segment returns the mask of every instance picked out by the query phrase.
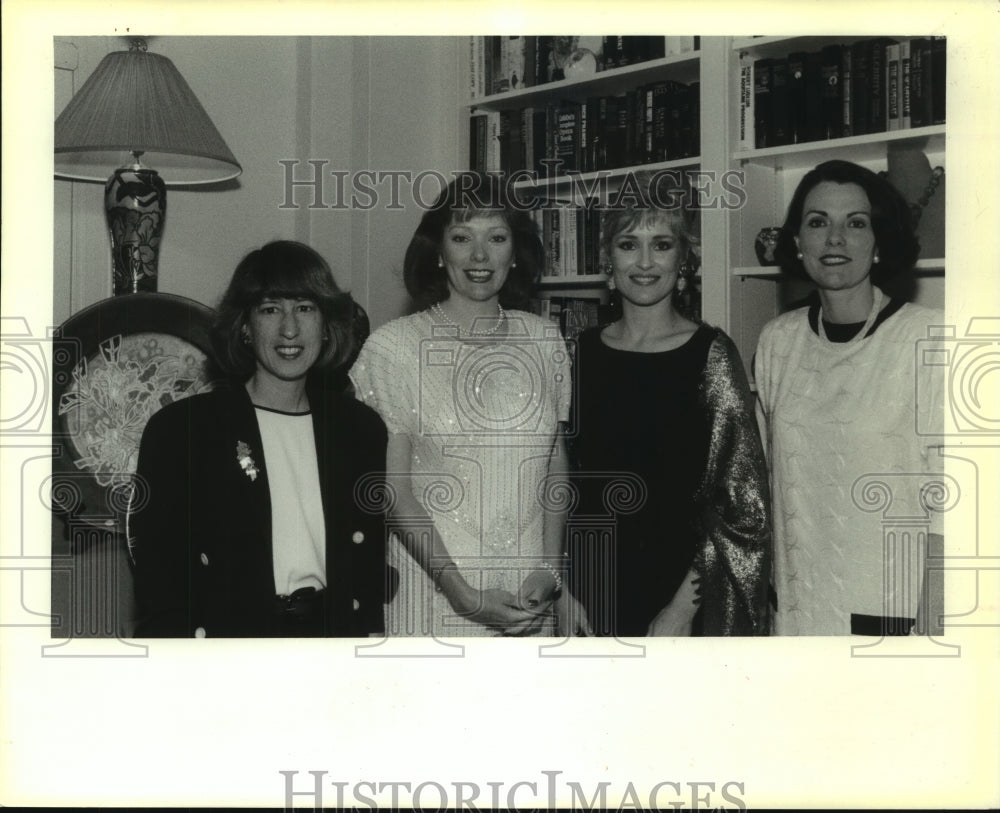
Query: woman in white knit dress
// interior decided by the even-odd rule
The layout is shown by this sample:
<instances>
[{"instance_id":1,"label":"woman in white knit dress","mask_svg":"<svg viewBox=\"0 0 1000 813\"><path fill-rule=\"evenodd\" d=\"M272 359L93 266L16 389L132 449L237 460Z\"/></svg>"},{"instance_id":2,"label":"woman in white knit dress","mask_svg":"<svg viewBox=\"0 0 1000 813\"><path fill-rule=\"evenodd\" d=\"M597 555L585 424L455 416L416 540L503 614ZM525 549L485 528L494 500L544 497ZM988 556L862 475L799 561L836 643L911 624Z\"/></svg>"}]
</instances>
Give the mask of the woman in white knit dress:
<instances>
[{"instance_id":1,"label":"woman in white knit dress","mask_svg":"<svg viewBox=\"0 0 1000 813\"><path fill-rule=\"evenodd\" d=\"M424 215L407 251L403 269L408 290L422 310L384 325L370 336L350 374L359 398L380 413L390 433L387 468L396 533L389 546L389 564L399 572L399 587L387 610L388 635L447 636L555 634L554 605L572 601L562 589L564 516L560 509L558 481L566 462L560 427L569 419L571 376L567 348L555 325L524 310L544 257L531 217L513 205L499 178L468 173L459 176Z\"/></svg>"},{"instance_id":2,"label":"woman in white knit dress","mask_svg":"<svg viewBox=\"0 0 1000 813\"><path fill-rule=\"evenodd\" d=\"M771 474L775 538L775 633L812 635L907 634L913 630L924 586L926 547L940 547L940 516L925 503L940 478L940 458L933 433L918 431L917 376L921 376L921 411L940 416L940 382L930 367L918 367L917 341L928 338L928 328L943 321L939 312L886 296L876 283L894 274L912 270L918 251L910 209L888 182L863 167L844 161L828 161L806 174L792 198L777 251L785 273L811 278L819 293L812 303L786 313L764 326L755 358L755 377ZM909 517L905 532L886 520Z\"/></svg>"}]
</instances>

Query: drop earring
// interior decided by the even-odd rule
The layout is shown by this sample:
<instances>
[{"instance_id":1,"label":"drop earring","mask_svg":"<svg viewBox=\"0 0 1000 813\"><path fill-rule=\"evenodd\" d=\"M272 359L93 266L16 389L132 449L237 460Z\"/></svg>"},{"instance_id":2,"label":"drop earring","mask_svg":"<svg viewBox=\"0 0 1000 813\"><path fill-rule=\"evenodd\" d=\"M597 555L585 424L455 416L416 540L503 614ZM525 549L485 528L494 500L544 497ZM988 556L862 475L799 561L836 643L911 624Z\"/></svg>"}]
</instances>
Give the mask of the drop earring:
<instances>
[{"instance_id":1,"label":"drop earring","mask_svg":"<svg viewBox=\"0 0 1000 813\"><path fill-rule=\"evenodd\" d=\"M607 285L608 289L612 291L616 290L616 286L615 281L613 276L609 276L607 281Z\"/></svg>"},{"instance_id":2,"label":"drop earring","mask_svg":"<svg viewBox=\"0 0 1000 813\"><path fill-rule=\"evenodd\" d=\"M250 332L248 327L244 324L241 329L241 339L244 345L251 345L251 337Z\"/></svg>"},{"instance_id":3,"label":"drop earring","mask_svg":"<svg viewBox=\"0 0 1000 813\"><path fill-rule=\"evenodd\" d=\"M439 257L437 264L438 269L439 268L443 268L444 266L443 259Z\"/></svg>"}]
</instances>

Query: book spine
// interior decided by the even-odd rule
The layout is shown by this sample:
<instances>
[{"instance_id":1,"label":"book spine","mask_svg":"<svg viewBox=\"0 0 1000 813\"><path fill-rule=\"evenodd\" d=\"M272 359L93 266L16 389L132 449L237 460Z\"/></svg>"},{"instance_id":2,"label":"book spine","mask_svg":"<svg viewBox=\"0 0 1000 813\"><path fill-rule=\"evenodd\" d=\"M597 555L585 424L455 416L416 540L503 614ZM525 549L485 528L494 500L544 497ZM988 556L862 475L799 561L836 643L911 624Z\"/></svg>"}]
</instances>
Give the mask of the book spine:
<instances>
[{"instance_id":1,"label":"book spine","mask_svg":"<svg viewBox=\"0 0 1000 813\"><path fill-rule=\"evenodd\" d=\"M754 78L754 128L755 134L754 145L757 149L772 146L770 142L770 104L772 59L759 59L754 62L753 70Z\"/></svg>"},{"instance_id":2,"label":"book spine","mask_svg":"<svg viewBox=\"0 0 1000 813\"><path fill-rule=\"evenodd\" d=\"M899 97L900 109L900 129L909 129L911 125L911 61L910 40L902 40L900 44L900 93Z\"/></svg>"},{"instance_id":3,"label":"book spine","mask_svg":"<svg viewBox=\"0 0 1000 813\"><path fill-rule=\"evenodd\" d=\"M930 40L926 38L915 38L911 43L911 127L920 127L929 125L931 121L929 113L930 103Z\"/></svg>"},{"instance_id":4,"label":"book spine","mask_svg":"<svg viewBox=\"0 0 1000 813\"><path fill-rule=\"evenodd\" d=\"M853 136L852 75L852 50L850 46L844 46L841 50L840 86L842 102L841 123L839 134L844 137Z\"/></svg>"},{"instance_id":5,"label":"book spine","mask_svg":"<svg viewBox=\"0 0 1000 813\"><path fill-rule=\"evenodd\" d=\"M754 130L754 60L743 52L740 56L739 69L739 111L737 149L741 151L753 149L755 145Z\"/></svg>"},{"instance_id":6,"label":"book spine","mask_svg":"<svg viewBox=\"0 0 1000 813\"><path fill-rule=\"evenodd\" d=\"M838 138L842 133L843 97L843 83L841 73L843 47L838 45L824 47L819 55L819 83L821 90L821 122L817 138L824 139Z\"/></svg>"},{"instance_id":7,"label":"book spine","mask_svg":"<svg viewBox=\"0 0 1000 813\"><path fill-rule=\"evenodd\" d=\"M701 128L700 82L692 82L688 87L687 97L688 101L688 114L687 118L688 126L688 144L686 150L686 157L693 157L701 154L701 141L700 136Z\"/></svg>"},{"instance_id":8,"label":"book spine","mask_svg":"<svg viewBox=\"0 0 1000 813\"><path fill-rule=\"evenodd\" d=\"M772 64L771 81L771 97L770 124L772 136L771 141L772 146L785 145L790 144L788 93L788 64L786 59L775 59Z\"/></svg>"},{"instance_id":9,"label":"book spine","mask_svg":"<svg viewBox=\"0 0 1000 813\"><path fill-rule=\"evenodd\" d=\"M901 124L900 117L900 49L898 44L894 43L886 47L885 87L886 91L886 130L891 131L900 129Z\"/></svg>"},{"instance_id":10,"label":"book spine","mask_svg":"<svg viewBox=\"0 0 1000 813\"><path fill-rule=\"evenodd\" d=\"M536 62L536 50L538 37L533 35L528 35L524 37L523 65L523 87L533 87L537 82L535 70Z\"/></svg>"},{"instance_id":11,"label":"book spine","mask_svg":"<svg viewBox=\"0 0 1000 813\"><path fill-rule=\"evenodd\" d=\"M469 73L469 99L474 100L479 96L479 82L480 80L478 43L482 37L473 36L468 37L469 57L469 63L468 67Z\"/></svg>"},{"instance_id":12,"label":"book spine","mask_svg":"<svg viewBox=\"0 0 1000 813\"><path fill-rule=\"evenodd\" d=\"M570 170L576 170L576 146L578 138L576 130L576 112L574 103L563 102L558 106L557 119L556 148L555 157L561 161L560 172L565 173Z\"/></svg>"},{"instance_id":13,"label":"book spine","mask_svg":"<svg viewBox=\"0 0 1000 813\"><path fill-rule=\"evenodd\" d=\"M869 46L868 41L860 41L852 45L852 62L851 85L852 109L852 135L863 135L871 132L871 124L869 114L870 97L869 76Z\"/></svg>"},{"instance_id":14,"label":"book spine","mask_svg":"<svg viewBox=\"0 0 1000 813\"><path fill-rule=\"evenodd\" d=\"M869 132L874 133L886 132L887 126L886 111L887 107L886 70L886 50L891 41L884 38L877 38L870 43L869 62L869 84L870 92L869 111L870 127Z\"/></svg>"},{"instance_id":15,"label":"book spine","mask_svg":"<svg viewBox=\"0 0 1000 813\"><path fill-rule=\"evenodd\" d=\"M946 45L946 38L942 36L931 37L931 88L930 92L931 98L931 124L937 125L946 123L946 60L947 56Z\"/></svg>"},{"instance_id":16,"label":"book spine","mask_svg":"<svg viewBox=\"0 0 1000 813\"><path fill-rule=\"evenodd\" d=\"M806 75L808 54L802 52L794 52L787 57L789 127L790 143L796 144L812 140L810 129L812 125L807 112L807 100L806 91L807 79Z\"/></svg>"},{"instance_id":17,"label":"book spine","mask_svg":"<svg viewBox=\"0 0 1000 813\"><path fill-rule=\"evenodd\" d=\"M487 147L486 172L495 172L500 170L502 145L501 136L501 128L500 113L497 111L491 111L487 113Z\"/></svg>"}]
</instances>

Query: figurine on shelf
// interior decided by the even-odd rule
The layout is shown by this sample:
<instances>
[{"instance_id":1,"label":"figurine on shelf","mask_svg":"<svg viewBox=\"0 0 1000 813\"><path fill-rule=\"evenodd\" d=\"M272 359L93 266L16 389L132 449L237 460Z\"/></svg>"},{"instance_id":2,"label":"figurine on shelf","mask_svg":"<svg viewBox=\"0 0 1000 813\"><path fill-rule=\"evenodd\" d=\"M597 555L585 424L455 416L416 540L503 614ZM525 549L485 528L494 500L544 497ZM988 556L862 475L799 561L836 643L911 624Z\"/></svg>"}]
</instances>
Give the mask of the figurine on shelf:
<instances>
[{"instance_id":1,"label":"figurine on shelf","mask_svg":"<svg viewBox=\"0 0 1000 813\"><path fill-rule=\"evenodd\" d=\"M754 246L759 263L763 266L773 266L778 264L775 256L775 252L780 234L780 227L766 227L761 229L756 238Z\"/></svg>"}]
</instances>

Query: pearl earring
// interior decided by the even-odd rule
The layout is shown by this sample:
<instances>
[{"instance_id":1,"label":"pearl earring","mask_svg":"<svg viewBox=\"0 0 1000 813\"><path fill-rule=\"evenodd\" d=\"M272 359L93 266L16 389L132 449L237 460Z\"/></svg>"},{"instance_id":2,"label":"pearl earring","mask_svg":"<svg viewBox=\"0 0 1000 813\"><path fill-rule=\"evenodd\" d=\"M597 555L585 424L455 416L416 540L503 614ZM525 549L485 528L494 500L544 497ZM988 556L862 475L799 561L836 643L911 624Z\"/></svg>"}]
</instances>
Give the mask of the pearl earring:
<instances>
[{"instance_id":1,"label":"pearl earring","mask_svg":"<svg viewBox=\"0 0 1000 813\"><path fill-rule=\"evenodd\" d=\"M444 266L443 259L439 258L438 261L437 265L439 268L443 268Z\"/></svg>"},{"instance_id":2,"label":"pearl earring","mask_svg":"<svg viewBox=\"0 0 1000 813\"><path fill-rule=\"evenodd\" d=\"M878 253L876 252L873 257L873 263L877 264L880 260Z\"/></svg>"},{"instance_id":3,"label":"pearl earring","mask_svg":"<svg viewBox=\"0 0 1000 813\"><path fill-rule=\"evenodd\" d=\"M800 251L796 253L796 257L798 260L802 260L803 259L803 255L801 251Z\"/></svg>"}]
</instances>

